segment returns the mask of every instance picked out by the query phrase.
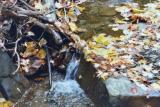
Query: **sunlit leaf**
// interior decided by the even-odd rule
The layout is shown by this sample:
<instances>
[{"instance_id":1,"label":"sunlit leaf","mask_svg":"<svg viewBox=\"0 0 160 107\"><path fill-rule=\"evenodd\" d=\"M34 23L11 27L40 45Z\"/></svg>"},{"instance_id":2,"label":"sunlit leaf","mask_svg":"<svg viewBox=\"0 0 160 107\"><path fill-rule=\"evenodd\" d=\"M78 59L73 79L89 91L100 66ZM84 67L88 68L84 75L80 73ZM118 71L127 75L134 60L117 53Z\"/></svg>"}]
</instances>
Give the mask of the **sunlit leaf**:
<instances>
[{"instance_id":1,"label":"sunlit leaf","mask_svg":"<svg viewBox=\"0 0 160 107\"><path fill-rule=\"evenodd\" d=\"M121 20L117 18L115 19L115 23L122 24L128 23L125 21Z\"/></svg>"},{"instance_id":2,"label":"sunlit leaf","mask_svg":"<svg viewBox=\"0 0 160 107\"><path fill-rule=\"evenodd\" d=\"M44 49L40 49L36 55L39 59L44 59L46 57L46 53Z\"/></svg>"},{"instance_id":3,"label":"sunlit leaf","mask_svg":"<svg viewBox=\"0 0 160 107\"><path fill-rule=\"evenodd\" d=\"M12 107L13 105L13 103L9 101L4 101L6 102L0 102L0 107Z\"/></svg>"},{"instance_id":4,"label":"sunlit leaf","mask_svg":"<svg viewBox=\"0 0 160 107\"><path fill-rule=\"evenodd\" d=\"M85 10L85 7L79 6L76 7L81 11L81 12Z\"/></svg>"},{"instance_id":5,"label":"sunlit leaf","mask_svg":"<svg viewBox=\"0 0 160 107\"><path fill-rule=\"evenodd\" d=\"M68 23L71 30L71 31L76 32L78 28L74 22L70 22Z\"/></svg>"},{"instance_id":6,"label":"sunlit leaf","mask_svg":"<svg viewBox=\"0 0 160 107\"><path fill-rule=\"evenodd\" d=\"M145 11L140 9L134 8L131 10L135 13L141 13Z\"/></svg>"},{"instance_id":7,"label":"sunlit leaf","mask_svg":"<svg viewBox=\"0 0 160 107\"><path fill-rule=\"evenodd\" d=\"M94 41L100 44L106 45L110 45L108 44L110 43L106 37L106 34L102 34L104 33L97 35L99 36L94 36L93 39Z\"/></svg>"},{"instance_id":8,"label":"sunlit leaf","mask_svg":"<svg viewBox=\"0 0 160 107\"><path fill-rule=\"evenodd\" d=\"M29 57L37 54L38 50L34 47L36 47L36 44L33 42L28 42L26 43L25 44L26 48L25 52L21 54L22 56L26 58L27 57Z\"/></svg>"}]
</instances>

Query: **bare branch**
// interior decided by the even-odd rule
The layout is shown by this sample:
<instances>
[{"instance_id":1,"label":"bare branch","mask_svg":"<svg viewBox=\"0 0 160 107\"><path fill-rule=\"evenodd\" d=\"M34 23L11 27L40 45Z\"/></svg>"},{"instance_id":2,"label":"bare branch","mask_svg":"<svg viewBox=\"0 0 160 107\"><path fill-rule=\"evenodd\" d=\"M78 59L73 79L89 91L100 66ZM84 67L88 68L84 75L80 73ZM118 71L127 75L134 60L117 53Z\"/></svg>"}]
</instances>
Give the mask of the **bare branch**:
<instances>
[{"instance_id":1,"label":"bare branch","mask_svg":"<svg viewBox=\"0 0 160 107\"><path fill-rule=\"evenodd\" d=\"M17 69L11 74L15 75L18 71L20 67L20 57L17 51L18 43L21 39L22 38L18 38L16 42L15 43L14 53L13 56L15 56L16 54L17 58Z\"/></svg>"}]
</instances>

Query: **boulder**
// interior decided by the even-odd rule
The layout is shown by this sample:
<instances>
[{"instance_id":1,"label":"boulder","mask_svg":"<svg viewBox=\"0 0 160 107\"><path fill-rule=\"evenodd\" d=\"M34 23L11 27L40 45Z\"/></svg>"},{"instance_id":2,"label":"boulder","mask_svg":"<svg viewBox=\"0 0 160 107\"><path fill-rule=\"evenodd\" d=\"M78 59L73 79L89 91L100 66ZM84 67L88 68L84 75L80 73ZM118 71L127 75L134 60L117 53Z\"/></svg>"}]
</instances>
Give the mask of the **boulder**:
<instances>
[{"instance_id":1,"label":"boulder","mask_svg":"<svg viewBox=\"0 0 160 107\"><path fill-rule=\"evenodd\" d=\"M7 53L8 52L2 52L4 51L0 50L0 78L0 92L3 96L4 97L10 100L15 101L21 97L24 92L29 86L29 81L22 75L17 73L16 75L11 75L16 69L16 67L14 63L13 64L12 60Z\"/></svg>"},{"instance_id":2,"label":"boulder","mask_svg":"<svg viewBox=\"0 0 160 107\"><path fill-rule=\"evenodd\" d=\"M106 80L103 80L95 76L97 75L96 73L97 71L92 64L92 63L87 62L84 58L82 58L78 71L77 76L77 80L81 87L86 93L96 106L97 107L159 107L160 103L160 92L158 91L152 91L148 93L148 88L141 84L131 82L128 78L124 77L118 77L116 78L110 77Z\"/></svg>"},{"instance_id":3,"label":"boulder","mask_svg":"<svg viewBox=\"0 0 160 107\"><path fill-rule=\"evenodd\" d=\"M79 69L78 69L76 77L77 77L77 80L81 87L93 102L94 103L96 107L111 107L109 103L109 95L104 83L103 82L101 79L96 77L96 70L91 63L87 62L82 56L82 58L80 62Z\"/></svg>"},{"instance_id":4,"label":"boulder","mask_svg":"<svg viewBox=\"0 0 160 107\"><path fill-rule=\"evenodd\" d=\"M143 95L145 94L145 90L144 90L141 88L137 86L135 86L137 85L131 82L131 81L124 77L117 78L113 78L111 77L103 82L105 83L105 84L110 96L135 96L139 95L137 96Z\"/></svg>"},{"instance_id":5,"label":"boulder","mask_svg":"<svg viewBox=\"0 0 160 107\"><path fill-rule=\"evenodd\" d=\"M17 68L16 67L7 53L8 52L3 52L0 48L0 60L1 58L0 63L0 77L5 77L9 75L13 72L15 72L13 71Z\"/></svg>"}]
</instances>

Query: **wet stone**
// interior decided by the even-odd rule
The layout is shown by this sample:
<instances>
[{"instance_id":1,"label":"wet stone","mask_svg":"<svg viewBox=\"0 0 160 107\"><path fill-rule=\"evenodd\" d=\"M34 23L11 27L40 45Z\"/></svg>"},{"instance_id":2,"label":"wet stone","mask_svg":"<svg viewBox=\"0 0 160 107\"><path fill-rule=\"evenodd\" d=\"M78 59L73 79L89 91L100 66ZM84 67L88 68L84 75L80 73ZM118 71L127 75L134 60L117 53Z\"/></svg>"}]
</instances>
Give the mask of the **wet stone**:
<instances>
[{"instance_id":1,"label":"wet stone","mask_svg":"<svg viewBox=\"0 0 160 107\"><path fill-rule=\"evenodd\" d=\"M21 97L25 90L25 87L24 86L13 79L9 78L6 78L2 80L1 83L1 84L5 90L10 100L15 101L19 99Z\"/></svg>"},{"instance_id":2,"label":"wet stone","mask_svg":"<svg viewBox=\"0 0 160 107\"><path fill-rule=\"evenodd\" d=\"M7 53L8 52L3 52L0 48L0 60L1 58L0 63L0 77L5 77L11 74L16 68L16 67Z\"/></svg>"},{"instance_id":3,"label":"wet stone","mask_svg":"<svg viewBox=\"0 0 160 107\"><path fill-rule=\"evenodd\" d=\"M108 89L109 95L112 96L130 96L143 95L145 94L145 90L141 89L140 87L136 86L137 85L131 82L131 81L124 77L119 77L121 78L110 78L104 81L105 84L107 89ZM135 88L135 93L134 91Z\"/></svg>"},{"instance_id":4,"label":"wet stone","mask_svg":"<svg viewBox=\"0 0 160 107\"><path fill-rule=\"evenodd\" d=\"M26 92L22 97L15 105L15 107L94 107L93 103L91 101L85 94L76 81L72 80L64 80L63 81L64 77L62 74L55 71L54 70L52 81L53 79L53 85L51 89L50 90L48 78L45 79L45 81L43 81L37 84L37 83L32 84L32 86Z\"/></svg>"},{"instance_id":5,"label":"wet stone","mask_svg":"<svg viewBox=\"0 0 160 107\"><path fill-rule=\"evenodd\" d=\"M8 99L14 101L18 100L29 86L29 82L23 75L19 74L17 74L13 76L8 76L10 75L15 71L16 67L7 53L2 51L1 49L0 52L0 60L1 58L0 63L0 85L2 86L0 90L0 92L3 96L7 98L8 96Z\"/></svg>"}]
</instances>

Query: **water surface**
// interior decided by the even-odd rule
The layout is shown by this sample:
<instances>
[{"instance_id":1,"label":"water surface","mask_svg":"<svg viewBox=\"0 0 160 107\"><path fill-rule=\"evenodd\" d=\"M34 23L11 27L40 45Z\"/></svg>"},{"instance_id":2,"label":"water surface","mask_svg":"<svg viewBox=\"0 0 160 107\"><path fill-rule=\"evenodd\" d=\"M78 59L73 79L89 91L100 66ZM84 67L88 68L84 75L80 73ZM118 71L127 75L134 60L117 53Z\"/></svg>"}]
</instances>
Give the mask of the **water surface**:
<instances>
[{"instance_id":1,"label":"water surface","mask_svg":"<svg viewBox=\"0 0 160 107\"><path fill-rule=\"evenodd\" d=\"M86 40L90 38L94 35L101 33L106 33L107 35L118 36L122 34L122 31L116 31L116 32L111 29L108 25L114 23L114 18L119 17L121 16L116 12L114 7L123 3L131 2L135 2L139 3L140 7L141 6L147 3L149 3L154 1L156 0L87 0L86 2L81 5L86 8L80 16L79 15L78 21L77 23L80 28L83 28L87 30L88 31L78 34L82 37L81 38Z\"/></svg>"}]
</instances>

